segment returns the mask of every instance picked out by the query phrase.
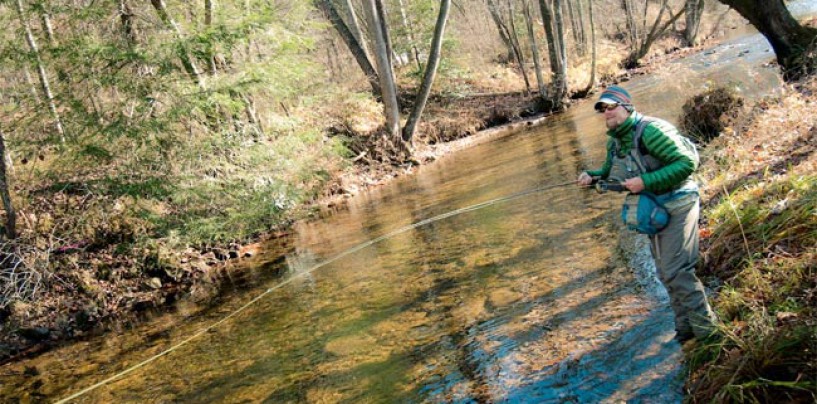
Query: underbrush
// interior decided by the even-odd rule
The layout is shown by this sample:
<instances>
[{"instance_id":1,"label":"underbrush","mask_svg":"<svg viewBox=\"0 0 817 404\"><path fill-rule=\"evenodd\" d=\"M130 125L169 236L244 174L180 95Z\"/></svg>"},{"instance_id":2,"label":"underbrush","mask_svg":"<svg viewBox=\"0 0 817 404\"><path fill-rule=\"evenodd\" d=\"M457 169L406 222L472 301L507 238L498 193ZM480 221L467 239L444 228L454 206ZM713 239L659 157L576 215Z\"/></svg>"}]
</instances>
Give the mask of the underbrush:
<instances>
[{"instance_id":1,"label":"underbrush","mask_svg":"<svg viewBox=\"0 0 817 404\"><path fill-rule=\"evenodd\" d=\"M738 124L724 128L722 136L711 143L703 171L708 183L704 190L706 226L702 226L704 261L700 273L722 285L713 302L722 322L723 341L699 345L688 352L690 400L696 402L813 402L817 397L817 244L817 146L814 140L817 122L811 111L817 102L814 92L817 82L813 80L790 89L781 97L762 100L736 120Z\"/></svg>"},{"instance_id":2,"label":"underbrush","mask_svg":"<svg viewBox=\"0 0 817 404\"><path fill-rule=\"evenodd\" d=\"M221 262L237 256L240 245L283 226L321 193L334 174L346 165L347 150L337 140L329 139L304 121L317 119L293 107L294 114L270 118L263 133L237 125L225 125L216 133L194 114L150 140L126 137L111 139L104 147L115 154L116 158L103 157L107 153L81 153L89 146L71 142L19 165L14 178L19 237L4 246L0 307L3 322L1 343L17 347L20 333L37 328L50 331L33 339L47 339L75 336L120 316L165 304L189 293L196 279L210 283L220 276ZM10 354L0 349L0 359Z\"/></svg>"}]
</instances>

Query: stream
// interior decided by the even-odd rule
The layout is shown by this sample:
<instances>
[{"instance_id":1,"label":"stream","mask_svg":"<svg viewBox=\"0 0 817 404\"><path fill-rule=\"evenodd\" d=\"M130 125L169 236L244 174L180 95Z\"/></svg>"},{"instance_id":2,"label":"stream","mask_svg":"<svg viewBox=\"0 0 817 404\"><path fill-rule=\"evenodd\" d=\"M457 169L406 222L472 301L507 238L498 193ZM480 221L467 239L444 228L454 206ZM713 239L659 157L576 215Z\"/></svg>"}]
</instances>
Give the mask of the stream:
<instances>
[{"instance_id":1,"label":"stream","mask_svg":"<svg viewBox=\"0 0 817 404\"><path fill-rule=\"evenodd\" d=\"M548 188L574 180L581 169L598 167L604 159L604 121L592 111L592 101L586 101L532 129L492 138L423 166L414 174L350 199L346 207L319 220L296 223L286 255L271 246L253 259L234 289L207 307L181 301L172 314L161 315L139 326L62 347L35 358L1 367L0 402L219 402L460 402L682 402L683 372L681 347L673 340L673 320L665 292L655 278L645 239L621 233L617 222L622 195L600 194L571 185ZM743 36L665 66L659 72L621 83L632 95L638 111L676 122L684 100L714 84L736 83L745 98L768 94L781 85L776 66L767 66L774 53L761 35Z\"/></svg>"}]
</instances>

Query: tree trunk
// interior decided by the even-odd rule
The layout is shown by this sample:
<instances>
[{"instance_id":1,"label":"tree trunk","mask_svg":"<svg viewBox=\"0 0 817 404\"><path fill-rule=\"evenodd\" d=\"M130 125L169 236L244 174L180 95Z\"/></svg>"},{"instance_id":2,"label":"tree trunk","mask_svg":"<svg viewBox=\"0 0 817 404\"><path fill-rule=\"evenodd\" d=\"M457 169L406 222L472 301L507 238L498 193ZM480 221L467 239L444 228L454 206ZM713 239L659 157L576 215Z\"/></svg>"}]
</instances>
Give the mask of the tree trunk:
<instances>
[{"instance_id":1,"label":"tree trunk","mask_svg":"<svg viewBox=\"0 0 817 404\"><path fill-rule=\"evenodd\" d=\"M663 5L655 22L650 31L641 43L639 47L635 48L625 60L624 64L626 68L632 68L637 66L641 58L643 58L649 51L655 40L667 30L669 26L679 19L681 15L686 11L683 7L665 23L661 26L661 20L663 16L663 12L665 8L667 0L663 0Z\"/></svg>"},{"instance_id":2,"label":"tree trunk","mask_svg":"<svg viewBox=\"0 0 817 404\"><path fill-rule=\"evenodd\" d=\"M531 42L531 46L533 55L535 72L540 96L543 100L547 100L547 92L543 77L540 60L540 56L534 28L532 15L530 9L529 0L523 0L523 10L524 14L529 37Z\"/></svg>"},{"instance_id":3,"label":"tree trunk","mask_svg":"<svg viewBox=\"0 0 817 404\"><path fill-rule=\"evenodd\" d=\"M501 38L507 49L507 55L505 59L510 63L515 57L515 51L510 38L510 33L507 27L502 20L501 16L493 0L487 0L487 5L491 16L496 25Z\"/></svg>"},{"instance_id":4,"label":"tree trunk","mask_svg":"<svg viewBox=\"0 0 817 404\"><path fill-rule=\"evenodd\" d=\"M151 0L151 3L162 21L166 24L167 28L171 29L174 33L177 39L181 41L183 39L183 35L178 25L175 21L167 12L164 0ZM183 66L187 72L195 82L201 89L205 89L205 85L199 69L198 68L185 47L180 53L180 58Z\"/></svg>"},{"instance_id":5,"label":"tree trunk","mask_svg":"<svg viewBox=\"0 0 817 404\"><path fill-rule=\"evenodd\" d=\"M15 4L20 18L21 23L24 29L27 42L34 57L38 72L42 92L47 103L51 115L54 120L55 129L60 136L61 142L65 142L65 132L56 105L46 72L44 64L42 60L33 34L31 30L28 18L23 7L22 0L16 0Z\"/></svg>"},{"instance_id":6,"label":"tree trunk","mask_svg":"<svg viewBox=\"0 0 817 404\"><path fill-rule=\"evenodd\" d=\"M550 5L549 0L539 0L540 10L542 17L543 26L545 31L548 47L549 61L551 69L551 74L554 75L558 72L558 52L556 46L556 41L554 31L552 10Z\"/></svg>"},{"instance_id":7,"label":"tree trunk","mask_svg":"<svg viewBox=\"0 0 817 404\"><path fill-rule=\"evenodd\" d=\"M597 57L596 52L596 43L595 30L593 10L593 0L589 0L589 20L591 31L591 54L592 52L591 61L591 67L590 78L587 86L584 91L585 95L589 94L595 86L596 64Z\"/></svg>"},{"instance_id":8,"label":"tree trunk","mask_svg":"<svg viewBox=\"0 0 817 404\"><path fill-rule=\"evenodd\" d=\"M519 66L519 68L523 78L527 92L530 93L531 89L530 82L525 67L525 62L524 55L521 50L519 43L517 29L516 31L514 20L514 12L512 0L508 0L508 6L509 24L511 32L511 39Z\"/></svg>"},{"instance_id":9,"label":"tree trunk","mask_svg":"<svg viewBox=\"0 0 817 404\"><path fill-rule=\"evenodd\" d=\"M637 24L634 16L635 14L634 8L630 0L621 0L622 10L624 11L625 15L626 26L628 31L628 36L630 40L631 49L637 49L639 45L639 36Z\"/></svg>"},{"instance_id":10,"label":"tree trunk","mask_svg":"<svg viewBox=\"0 0 817 404\"><path fill-rule=\"evenodd\" d=\"M366 38L363 33L357 14L350 0L343 0L343 5L348 14L349 23L346 24L349 29L363 51L364 55L366 55L367 59L371 60L370 53L367 44Z\"/></svg>"},{"instance_id":11,"label":"tree trunk","mask_svg":"<svg viewBox=\"0 0 817 404\"><path fill-rule=\"evenodd\" d=\"M583 6L583 0L577 0L577 5L576 10L578 19L580 36L581 42L581 55L585 54L587 50L587 35L584 21L583 10L582 12Z\"/></svg>"},{"instance_id":12,"label":"tree trunk","mask_svg":"<svg viewBox=\"0 0 817 404\"><path fill-rule=\"evenodd\" d=\"M559 56L559 70L556 95L559 101L555 105L561 105L561 100L567 95L567 45L565 39L563 15L561 4L562 0L554 0L555 20L555 30L558 54Z\"/></svg>"},{"instance_id":13,"label":"tree trunk","mask_svg":"<svg viewBox=\"0 0 817 404\"><path fill-rule=\"evenodd\" d=\"M207 48L208 69L210 75L215 75L217 71L216 62L216 56L214 50L212 39L208 39ZM214 0L204 0L205 8L205 13L204 24L206 30L210 30L212 26L214 10Z\"/></svg>"},{"instance_id":14,"label":"tree trunk","mask_svg":"<svg viewBox=\"0 0 817 404\"><path fill-rule=\"evenodd\" d=\"M398 0L398 2L401 14L403 26L407 33L415 62L419 72L423 68L420 60L418 46L417 48L416 39L414 33L413 27L407 16L403 0Z\"/></svg>"},{"instance_id":15,"label":"tree trunk","mask_svg":"<svg viewBox=\"0 0 817 404\"><path fill-rule=\"evenodd\" d=\"M6 212L6 218L5 231L4 233L5 239L14 239L17 237L16 230L16 213L13 206L9 190L6 164L5 137L1 127L0 129L0 199L2 199L3 206Z\"/></svg>"},{"instance_id":16,"label":"tree trunk","mask_svg":"<svg viewBox=\"0 0 817 404\"><path fill-rule=\"evenodd\" d=\"M568 17L570 21L571 27L571 33L573 37L575 47L579 55L583 54L582 53L581 48L581 40L579 36L580 34L578 26L578 21L573 7L572 0L566 0L565 2L568 12Z\"/></svg>"},{"instance_id":17,"label":"tree trunk","mask_svg":"<svg viewBox=\"0 0 817 404\"><path fill-rule=\"evenodd\" d=\"M265 132L257 113L254 103L245 93L241 92L240 95L241 99L245 105L245 112L247 115L248 122L256 127L259 133L263 136Z\"/></svg>"},{"instance_id":18,"label":"tree trunk","mask_svg":"<svg viewBox=\"0 0 817 404\"><path fill-rule=\"evenodd\" d=\"M795 81L807 75L817 72L817 57L814 52L817 29L803 26L793 18L782 0L719 0L724 4L728 5L737 11L765 36L774 50L785 81Z\"/></svg>"},{"instance_id":19,"label":"tree trunk","mask_svg":"<svg viewBox=\"0 0 817 404\"><path fill-rule=\"evenodd\" d=\"M390 70L392 71L391 76L394 76L393 72L394 64L394 54L393 45L388 24L387 15L385 5L382 0L374 0L377 12L379 17L380 23L380 28L385 41L386 49L388 53L389 62Z\"/></svg>"},{"instance_id":20,"label":"tree trunk","mask_svg":"<svg viewBox=\"0 0 817 404\"><path fill-rule=\"evenodd\" d=\"M561 51L559 49L558 39L555 33L553 10L549 0L539 0L540 8L547 41L551 71L551 85L553 89L549 96L555 110L561 108L562 104L561 98L563 94L561 92L562 87L560 74L561 70L559 63Z\"/></svg>"},{"instance_id":21,"label":"tree trunk","mask_svg":"<svg viewBox=\"0 0 817 404\"><path fill-rule=\"evenodd\" d=\"M403 140L407 142L411 141L429 96L439 64L445 27L447 21L451 0L442 0L441 2L429 56L421 88L418 94L413 108L403 131Z\"/></svg>"},{"instance_id":22,"label":"tree trunk","mask_svg":"<svg viewBox=\"0 0 817 404\"><path fill-rule=\"evenodd\" d=\"M684 30L684 37L689 45L689 46L693 46L697 45L698 37L698 30L701 26L701 17L704 11L704 0L687 0L684 6L686 9L686 27Z\"/></svg>"},{"instance_id":23,"label":"tree trunk","mask_svg":"<svg viewBox=\"0 0 817 404\"><path fill-rule=\"evenodd\" d=\"M135 46L137 43L137 38L138 32L135 23L134 14L126 0L119 0L119 14L125 39L129 46Z\"/></svg>"},{"instance_id":24,"label":"tree trunk","mask_svg":"<svg viewBox=\"0 0 817 404\"><path fill-rule=\"evenodd\" d=\"M374 53L380 85L382 90L382 98L384 106L384 112L386 120L386 130L395 144L399 144L401 137L399 129L399 112L396 89L394 78L383 26L385 22L381 20L377 5L374 3L378 0L364 0L363 2L369 24L374 37Z\"/></svg>"},{"instance_id":25,"label":"tree trunk","mask_svg":"<svg viewBox=\"0 0 817 404\"><path fill-rule=\"evenodd\" d=\"M378 75L374 67L361 43L358 42L352 32L342 19L334 6L330 0L315 0L315 4L326 16L347 46L369 82L372 88L372 92L375 98L382 99L383 97Z\"/></svg>"},{"instance_id":26,"label":"tree trunk","mask_svg":"<svg viewBox=\"0 0 817 404\"><path fill-rule=\"evenodd\" d=\"M47 10L43 9L40 14L41 22L46 38L50 46L56 46L57 44L54 33L49 12Z\"/></svg>"}]
</instances>

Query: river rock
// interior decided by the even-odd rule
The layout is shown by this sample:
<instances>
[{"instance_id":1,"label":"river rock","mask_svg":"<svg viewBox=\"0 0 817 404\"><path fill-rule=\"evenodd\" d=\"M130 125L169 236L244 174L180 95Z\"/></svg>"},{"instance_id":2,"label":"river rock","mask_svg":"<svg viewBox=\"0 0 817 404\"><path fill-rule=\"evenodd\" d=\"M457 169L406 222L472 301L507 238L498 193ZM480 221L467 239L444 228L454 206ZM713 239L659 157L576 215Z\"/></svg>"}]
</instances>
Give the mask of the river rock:
<instances>
[{"instance_id":1,"label":"river rock","mask_svg":"<svg viewBox=\"0 0 817 404\"><path fill-rule=\"evenodd\" d=\"M160 279L156 277L154 277L149 279L147 283L150 288L155 289L159 289L162 287L162 283Z\"/></svg>"},{"instance_id":2,"label":"river rock","mask_svg":"<svg viewBox=\"0 0 817 404\"><path fill-rule=\"evenodd\" d=\"M492 306L497 307L504 307L516 302L519 301L522 295L519 293L508 288L501 288L491 292L489 297L489 301Z\"/></svg>"}]
</instances>

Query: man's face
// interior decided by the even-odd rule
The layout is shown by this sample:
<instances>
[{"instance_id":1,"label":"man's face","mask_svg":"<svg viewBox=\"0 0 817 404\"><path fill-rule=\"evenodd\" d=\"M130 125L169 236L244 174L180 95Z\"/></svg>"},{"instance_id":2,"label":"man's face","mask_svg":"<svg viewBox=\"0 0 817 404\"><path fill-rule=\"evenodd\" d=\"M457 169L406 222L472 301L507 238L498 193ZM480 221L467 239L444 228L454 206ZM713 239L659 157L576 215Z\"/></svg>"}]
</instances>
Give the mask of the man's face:
<instances>
[{"instance_id":1,"label":"man's face","mask_svg":"<svg viewBox=\"0 0 817 404\"><path fill-rule=\"evenodd\" d=\"M603 114L605 119L606 125L608 129L614 129L624 122L628 118L630 114L622 105L618 104L610 104L602 103L599 109Z\"/></svg>"}]
</instances>

